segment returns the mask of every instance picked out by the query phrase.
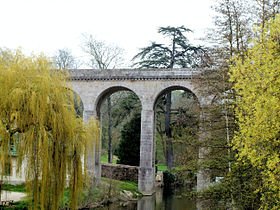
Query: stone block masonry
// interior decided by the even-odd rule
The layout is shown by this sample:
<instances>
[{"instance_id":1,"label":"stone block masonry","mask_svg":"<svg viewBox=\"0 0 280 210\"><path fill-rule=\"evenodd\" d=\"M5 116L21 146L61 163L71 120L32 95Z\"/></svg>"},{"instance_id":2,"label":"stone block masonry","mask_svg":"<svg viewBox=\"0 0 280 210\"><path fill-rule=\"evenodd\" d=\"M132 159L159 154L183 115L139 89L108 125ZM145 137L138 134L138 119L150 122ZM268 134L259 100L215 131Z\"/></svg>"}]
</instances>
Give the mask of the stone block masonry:
<instances>
[{"instance_id":1,"label":"stone block masonry","mask_svg":"<svg viewBox=\"0 0 280 210\"><path fill-rule=\"evenodd\" d=\"M123 179L120 177L125 177L124 179L129 180L138 181L138 190L145 195L152 195L155 191L155 107L159 98L170 91L177 90L184 90L192 92L196 97L202 109L204 105L211 104L213 96L204 94L198 89L203 89L208 90L209 87L200 85L200 74L208 69L113 69L104 71L91 69L74 69L69 71L69 82L73 91L79 95L83 105L84 111L83 115L85 123L92 116L101 121L100 111L101 105L106 98L115 92L125 90L134 92L139 99L142 105L141 118L140 162L139 168L131 166L120 167L118 166L103 164L101 169L101 143L96 142L95 151L95 155L87 157L87 168L92 171L93 176L98 180L103 176L110 177L116 179ZM197 180L201 190L206 188L209 184L207 174L205 170L201 170ZM202 159L205 155L201 153L207 150L200 149Z\"/></svg>"},{"instance_id":2,"label":"stone block masonry","mask_svg":"<svg viewBox=\"0 0 280 210\"><path fill-rule=\"evenodd\" d=\"M103 163L101 165L101 176L106 178L110 178L116 180L124 180L138 182L138 170L139 170L137 166L133 166L117 164Z\"/></svg>"}]
</instances>

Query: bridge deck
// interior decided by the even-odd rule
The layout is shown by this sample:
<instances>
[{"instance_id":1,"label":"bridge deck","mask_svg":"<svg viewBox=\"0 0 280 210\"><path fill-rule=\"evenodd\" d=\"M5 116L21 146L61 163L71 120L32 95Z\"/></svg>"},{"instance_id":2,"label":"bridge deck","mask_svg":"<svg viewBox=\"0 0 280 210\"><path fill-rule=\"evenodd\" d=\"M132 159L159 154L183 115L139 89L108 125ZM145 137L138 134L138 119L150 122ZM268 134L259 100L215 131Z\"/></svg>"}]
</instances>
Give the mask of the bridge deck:
<instances>
[{"instance_id":1,"label":"bridge deck","mask_svg":"<svg viewBox=\"0 0 280 210\"><path fill-rule=\"evenodd\" d=\"M170 79L170 80L177 79L175 80L182 79L190 79L200 74L203 71L200 69L182 68L184 69L108 69L104 70L94 69L71 69L67 71L70 73L70 79L75 80L151 80ZM202 70L205 71L205 69Z\"/></svg>"}]
</instances>

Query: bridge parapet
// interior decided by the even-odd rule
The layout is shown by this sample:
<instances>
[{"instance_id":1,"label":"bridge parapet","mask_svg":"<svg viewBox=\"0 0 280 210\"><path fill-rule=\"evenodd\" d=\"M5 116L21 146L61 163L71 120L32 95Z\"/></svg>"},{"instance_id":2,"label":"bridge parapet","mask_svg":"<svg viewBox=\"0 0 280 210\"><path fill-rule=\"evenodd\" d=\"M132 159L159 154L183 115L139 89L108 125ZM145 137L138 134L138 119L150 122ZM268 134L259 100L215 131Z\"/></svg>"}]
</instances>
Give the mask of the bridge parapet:
<instances>
[{"instance_id":1,"label":"bridge parapet","mask_svg":"<svg viewBox=\"0 0 280 210\"><path fill-rule=\"evenodd\" d=\"M70 80L162 80L162 79L166 80L191 79L196 76L197 76L202 72L202 69L184 68L179 69L108 69L104 70L94 69L71 69L67 71L70 73Z\"/></svg>"}]
</instances>

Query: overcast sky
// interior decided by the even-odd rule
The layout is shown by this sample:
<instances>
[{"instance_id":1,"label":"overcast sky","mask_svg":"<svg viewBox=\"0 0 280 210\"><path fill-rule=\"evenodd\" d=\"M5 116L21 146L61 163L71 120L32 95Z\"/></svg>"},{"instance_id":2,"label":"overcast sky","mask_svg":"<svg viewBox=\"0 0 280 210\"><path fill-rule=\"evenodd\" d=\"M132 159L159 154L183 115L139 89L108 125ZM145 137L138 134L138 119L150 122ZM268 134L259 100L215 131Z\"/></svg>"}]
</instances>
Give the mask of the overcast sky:
<instances>
[{"instance_id":1,"label":"overcast sky","mask_svg":"<svg viewBox=\"0 0 280 210\"><path fill-rule=\"evenodd\" d=\"M125 50L127 59L131 59L139 50L139 48L147 46L151 41L160 40L157 30L160 26L179 26L183 25L193 30L194 34L190 34L189 39L198 44L197 39L203 36L206 28L211 26L213 21L211 17L214 14L210 7L214 0L0 0L0 18L1 22L0 41L0 47L16 48L21 46L26 53L35 52L35 53L44 52L51 57L57 49L68 48L72 50L73 55L82 58L83 54L81 50L82 33L92 34L96 39L105 41L109 43L114 43Z\"/></svg>"}]
</instances>

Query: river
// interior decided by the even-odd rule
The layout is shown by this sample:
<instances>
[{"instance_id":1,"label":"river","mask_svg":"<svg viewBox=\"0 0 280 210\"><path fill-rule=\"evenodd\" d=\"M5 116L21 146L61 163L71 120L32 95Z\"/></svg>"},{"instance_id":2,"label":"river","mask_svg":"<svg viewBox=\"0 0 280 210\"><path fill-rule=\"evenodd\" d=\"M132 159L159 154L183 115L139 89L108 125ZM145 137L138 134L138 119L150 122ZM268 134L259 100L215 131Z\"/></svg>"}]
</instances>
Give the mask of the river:
<instances>
[{"instance_id":1,"label":"river","mask_svg":"<svg viewBox=\"0 0 280 210\"><path fill-rule=\"evenodd\" d=\"M151 196L145 196L141 198L141 199L137 201L133 201L126 203L121 206L118 204L112 204L108 206L100 208L97 209L99 210L195 210L197 209L196 205L197 205L195 200L191 200L181 195L183 195L186 189L182 188L177 188L173 189L165 190L162 188L157 188L155 194Z\"/></svg>"}]
</instances>

